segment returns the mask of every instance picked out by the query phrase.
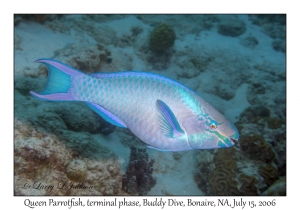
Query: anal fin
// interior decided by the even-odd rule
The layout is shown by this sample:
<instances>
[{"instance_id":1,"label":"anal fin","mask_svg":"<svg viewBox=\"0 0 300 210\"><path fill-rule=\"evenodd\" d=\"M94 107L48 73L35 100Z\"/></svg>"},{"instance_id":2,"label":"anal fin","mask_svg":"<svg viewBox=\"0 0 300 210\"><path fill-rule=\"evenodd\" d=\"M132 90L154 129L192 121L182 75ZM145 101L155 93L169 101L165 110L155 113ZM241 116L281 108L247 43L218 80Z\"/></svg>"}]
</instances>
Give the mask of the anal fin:
<instances>
[{"instance_id":1,"label":"anal fin","mask_svg":"<svg viewBox=\"0 0 300 210\"><path fill-rule=\"evenodd\" d=\"M110 123L116 126L124 128L128 128L127 127L123 121L121 120L116 116L99 105L94 103L88 102L86 102L87 107L88 106L99 115L105 120Z\"/></svg>"},{"instance_id":2,"label":"anal fin","mask_svg":"<svg viewBox=\"0 0 300 210\"><path fill-rule=\"evenodd\" d=\"M170 150L166 150L157 148L152 146L146 146L150 149L152 149L163 152L170 152Z\"/></svg>"}]
</instances>

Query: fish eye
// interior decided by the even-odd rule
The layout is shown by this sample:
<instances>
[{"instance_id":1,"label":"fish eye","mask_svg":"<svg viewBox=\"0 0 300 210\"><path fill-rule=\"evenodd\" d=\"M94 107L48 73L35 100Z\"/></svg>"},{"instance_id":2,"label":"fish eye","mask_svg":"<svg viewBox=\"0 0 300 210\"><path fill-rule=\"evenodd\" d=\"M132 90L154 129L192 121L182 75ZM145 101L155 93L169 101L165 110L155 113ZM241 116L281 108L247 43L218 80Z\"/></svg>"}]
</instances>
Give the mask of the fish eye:
<instances>
[{"instance_id":1,"label":"fish eye","mask_svg":"<svg viewBox=\"0 0 300 210\"><path fill-rule=\"evenodd\" d=\"M216 123L212 122L210 125L210 129L215 130L217 127Z\"/></svg>"}]
</instances>

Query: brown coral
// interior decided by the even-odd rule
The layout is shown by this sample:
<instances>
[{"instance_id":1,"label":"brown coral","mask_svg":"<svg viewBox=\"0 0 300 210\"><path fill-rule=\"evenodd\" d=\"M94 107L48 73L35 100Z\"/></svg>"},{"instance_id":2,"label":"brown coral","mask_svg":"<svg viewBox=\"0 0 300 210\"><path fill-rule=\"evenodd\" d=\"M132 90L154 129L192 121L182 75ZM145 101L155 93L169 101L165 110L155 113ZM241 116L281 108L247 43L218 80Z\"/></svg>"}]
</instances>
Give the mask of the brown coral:
<instances>
[{"instance_id":1,"label":"brown coral","mask_svg":"<svg viewBox=\"0 0 300 210\"><path fill-rule=\"evenodd\" d=\"M272 185L275 181L279 179L279 175L277 170L274 166L269 164L266 164L259 167L259 174L265 179L266 183L268 186Z\"/></svg>"},{"instance_id":2,"label":"brown coral","mask_svg":"<svg viewBox=\"0 0 300 210\"><path fill-rule=\"evenodd\" d=\"M175 32L173 28L167 24L162 23L162 24L159 25L155 27L150 36L150 46L152 50L157 51L164 51L173 46L174 42L175 42L176 36Z\"/></svg>"},{"instance_id":3,"label":"brown coral","mask_svg":"<svg viewBox=\"0 0 300 210\"><path fill-rule=\"evenodd\" d=\"M232 146L231 148L221 149L219 149L216 153L214 157L214 161L216 165L221 164L229 163L229 165L233 165L232 166L231 170L234 170L236 166L236 163L235 166L233 166L235 162L236 161L233 161L232 157L235 155L236 151ZM225 167L229 167L231 166L227 166Z\"/></svg>"},{"instance_id":4,"label":"brown coral","mask_svg":"<svg viewBox=\"0 0 300 210\"><path fill-rule=\"evenodd\" d=\"M213 171L209 179L210 187L210 188L212 195L240 195L240 193L237 187L238 183L234 178L236 177L235 168L236 170L236 163L232 158L236 151L234 148L229 148L227 149L219 149L216 153L214 157L214 162L216 167Z\"/></svg>"},{"instance_id":5,"label":"brown coral","mask_svg":"<svg viewBox=\"0 0 300 210\"><path fill-rule=\"evenodd\" d=\"M275 129L282 128L280 127L286 123L282 120L278 118L270 117L269 118L265 118L265 122L266 121L269 128L271 129Z\"/></svg>"},{"instance_id":6,"label":"brown coral","mask_svg":"<svg viewBox=\"0 0 300 210\"><path fill-rule=\"evenodd\" d=\"M264 196L286 196L286 176L283 177L279 179L274 183L265 191L261 194Z\"/></svg>"},{"instance_id":7,"label":"brown coral","mask_svg":"<svg viewBox=\"0 0 300 210\"><path fill-rule=\"evenodd\" d=\"M240 145L244 153L245 154L251 157L251 159L260 160L264 162L269 163L274 160L275 156L276 157L275 153L270 145L260 136L254 133L251 134L253 135L245 135L241 136L239 141L240 143Z\"/></svg>"},{"instance_id":8,"label":"brown coral","mask_svg":"<svg viewBox=\"0 0 300 210\"><path fill-rule=\"evenodd\" d=\"M244 174L241 174L241 176L239 178L240 183L242 184L240 188L240 191L242 195L250 196L254 196L258 195L257 189L256 185L257 181L255 177L248 176Z\"/></svg>"},{"instance_id":9,"label":"brown coral","mask_svg":"<svg viewBox=\"0 0 300 210\"><path fill-rule=\"evenodd\" d=\"M206 194L209 194L210 190L210 186L208 180L214 168L213 159L214 155L213 155L211 150L199 150L195 152L197 153L196 157L197 161L197 165L195 169L194 175L194 179L197 184L197 186L200 190Z\"/></svg>"},{"instance_id":10,"label":"brown coral","mask_svg":"<svg viewBox=\"0 0 300 210\"><path fill-rule=\"evenodd\" d=\"M210 188L212 195L220 195L224 196L229 195L238 195L240 194L238 188L237 189L238 182L232 178L235 177L235 173L233 171L226 169L225 165L219 165L212 173L209 179L210 187Z\"/></svg>"},{"instance_id":11,"label":"brown coral","mask_svg":"<svg viewBox=\"0 0 300 210\"><path fill-rule=\"evenodd\" d=\"M154 158L149 160L149 157L146 151L146 149L142 149L136 148L133 146L131 146L130 161L127 167L126 175L123 176L122 184L122 188L127 192L132 195L136 194L141 195L146 195L149 190L156 184L156 181L152 175L153 171Z\"/></svg>"},{"instance_id":12,"label":"brown coral","mask_svg":"<svg viewBox=\"0 0 300 210\"><path fill-rule=\"evenodd\" d=\"M84 180L86 176L87 167L84 161L83 161L79 159L75 159L71 161L70 161L67 166L66 171L67 173L67 177L71 180L77 182Z\"/></svg>"}]
</instances>

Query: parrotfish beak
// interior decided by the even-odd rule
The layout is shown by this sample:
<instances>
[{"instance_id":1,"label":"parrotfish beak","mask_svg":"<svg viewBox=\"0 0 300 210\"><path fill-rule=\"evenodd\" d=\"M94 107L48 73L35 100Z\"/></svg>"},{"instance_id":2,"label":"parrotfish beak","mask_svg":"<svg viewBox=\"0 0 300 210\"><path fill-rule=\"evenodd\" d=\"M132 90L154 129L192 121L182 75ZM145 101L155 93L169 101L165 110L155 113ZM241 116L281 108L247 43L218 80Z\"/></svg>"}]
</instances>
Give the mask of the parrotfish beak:
<instances>
[{"instance_id":1,"label":"parrotfish beak","mask_svg":"<svg viewBox=\"0 0 300 210\"><path fill-rule=\"evenodd\" d=\"M239 137L239 133L235 125L232 124L232 128L236 131L235 132L233 135L229 136L229 138L233 145L237 142L235 141L238 141Z\"/></svg>"}]
</instances>

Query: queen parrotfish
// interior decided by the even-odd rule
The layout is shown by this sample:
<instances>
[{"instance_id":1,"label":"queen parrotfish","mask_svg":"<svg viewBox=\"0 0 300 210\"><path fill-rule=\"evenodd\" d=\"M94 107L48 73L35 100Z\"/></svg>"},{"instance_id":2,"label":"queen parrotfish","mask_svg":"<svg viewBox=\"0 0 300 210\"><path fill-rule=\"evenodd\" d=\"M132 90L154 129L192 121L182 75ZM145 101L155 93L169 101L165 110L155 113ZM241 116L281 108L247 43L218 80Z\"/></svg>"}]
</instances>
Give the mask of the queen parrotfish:
<instances>
[{"instance_id":1,"label":"queen parrotfish","mask_svg":"<svg viewBox=\"0 0 300 210\"><path fill-rule=\"evenodd\" d=\"M180 151L198 149L208 149L230 147L238 140L239 136L238 129L219 112L193 91L181 84L166 77L151 73L141 72L131 72L105 73L86 74L63 63L49 59L39 59L36 62L45 64L48 68L48 80L45 88L41 93L29 92L34 96L40 99L52 101L82 101L89 107L111 124L124 128L128 128L134 134L148 145L149 148L156 149L162 151Z\"/></svg>"}]
</instances>

